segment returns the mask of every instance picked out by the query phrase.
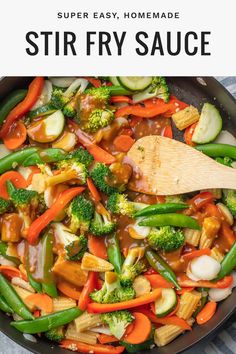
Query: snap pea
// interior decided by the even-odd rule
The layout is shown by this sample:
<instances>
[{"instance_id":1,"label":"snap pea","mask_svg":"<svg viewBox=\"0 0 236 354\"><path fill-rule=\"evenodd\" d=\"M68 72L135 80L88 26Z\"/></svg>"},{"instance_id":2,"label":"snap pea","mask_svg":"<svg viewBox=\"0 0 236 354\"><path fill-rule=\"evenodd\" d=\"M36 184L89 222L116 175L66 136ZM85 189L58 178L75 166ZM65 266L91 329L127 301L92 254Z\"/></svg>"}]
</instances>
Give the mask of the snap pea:
<instances>
[{"instance_id":1,"label":"snap pea","mask_svg":"<svg viewBox=\"0 0 236 354\"><path fill-rule=\"evenodd\" d=\"M13 313L13 311L9 305L8 305L6 301L2 295L0 295L0 309L6 313Z\"/></svg>"},{"instance_id":2,"label":"snap pea","mask_svg":"<svg viewBox=\"0 0 236 354\"><path fill-rule=\"evenodd\" d=\"M38 153L39 152L35 152L29 156L24 160L22 164L25 167L38 165L36 164L43 164L43 162Z\"/></svg>"},{"instance_id":3,"label":"snap pea","mask_svg":"<svg viewBox=\"0 0 236 354\"><path fill-rule=\"evenodd\" d=\"M0 275L0 293L5 299L7 303L12 309L13 311L21 317L26 320L34 319L34 317L26 306L20 298L13 287L11 285L5 278L1 273Z\"/></svg>"},{"instance_id":4,"label":"snap pea","mask_svg":"<svg viewBox=\"0 0 236 354\"><path fill-rule=\"evenodd\" d=\"M43 274L43 279L42 286L43 292L47 293L49 296L54 297L52 298L57 297L57 290L51 270L52 267L54 262L53 255L53 246L54 238L52 233L48 232L43 236L43 237L41 241L42 247L41 258L42 256Z\"/></svg>"},{"instance_id":5,"label":"snap pea","mask_svg":"<svg viewBox=\"0 0 236 354\"><path fill-rule=\"evenodd\" d=\"M24 160L28 157L34 153L38 150L36 147L30 147L12 153L0 159L0 174L1 174L7 171L14 169L23 163Z\"/></svg>"},{"instance_id":6,"label":"snap pea","mask_svg":"<svg viewBox=\"0 0 236 354\"><path fill-rule=\"evenodd\" d=\"M11 325L21 332L26 333L33 334L38 333L45 332L51 329L67 324L72 321L83 313L84 312L77 307L72 308L60 311L31 320L26 321L22 320L22 321L11 322Z\"/></svg>"},{"instance_id":7,"label":"snap pea","mask_svg":"<svg viewBox=\"0 0 236 354\"><path fill-rule=\"evenodd\" d=\"M153 227L166 226L170 226L183 227L200 230L200 226L198 222L194 218L181 214L174 213L170 213L168 214L154 215L147 217L141 221L139 223L140 226L149 226Z\"/></svg>"},{"instance_id":8,"label":"snap pea","mask_svg":"<svg viewBox=\"0 0 236 354\"><path fill-rule=\"evenodd\" d=\"M187 204L183 203L161 203L159 204L154 204L144 208L135 213L135 217L147 216L149 215L162 214L174 212L178 210L182 210L187 208L189 207Z\"/></svg>"},{"instance_id":9,"label":"snap pea","mask_svg":"<svg viewBox=\"0 0 236 354\"><path fill-rule=\"evenodd\" d=\"M48 163L61 161L61 160L65 159L66 155L67 155L65 151L62 149L53 148L50 148L36 152L29 156L23 161L23 165L24 167L37 165L38 164Z\"/></svg>"},{"instance_id":10,"label":"snap pea","mask_svg":"<svg viewBox=\"0 0 236 354\"><path fill-rule=\"evenodd\" d=\"M177 278L175 274L171 268L165 261L162 257L155 252L149 248L148 248L145 253L147 261L148 261L152 268L160 274L168 281L174 284L177 290L181 290L181 288L178 283L177 280Z\"/></svg>"},{"instance_id":11,"label":"snap pea","mask_svg":"<svg viewBox=\"0 0 236 354\"><path fill-rule=\"evenodd\" d=\"M27 251L26 252L26 260L25 258L26 264L26 271L28 280L30 284L35 290L36 292L41 293L42 293L42 284L35 280L30 271L29 256L29 247L34 247L32 246L27 245L28 247Z\"/></svg>"},{"instance_id":12,"label":"snap pea","mask_svg":"<svg viewBox=\"0 0 236 354\"><path fill-rule=\"evenodd\" d=\"M112 234L107 237L107 246L108 244L107 250L108 258L110 262L114 267L115 271L119 274L120 272L121 274L123 261L122 257L119 244L119 241L116 234Z\"/></svg>"},{"instance_id":13,"label":"snap pea","mask_svg":"<svg viewBox=\"0 0 236 354\"><path fill-rule=\"evenodd\" d=\"M197 150L202 152L207 155L211 157L229 157L233 159L236 159L236 147L232 145L212 143L213 144L209 144L199 145L195 147Z\"/></svg>"},{"instance_id":14,"label":"snap pea","mask_svg":"<svg viewBox=\"0 0 236 354\"><path fill-rule=\"evenodd\" d=\"M12 262L18 266L21 263L19 259L16 257L11 256L7 255L7 250L8 246L7 243L0 241L0 255L4 257L6 259Z\"/></svg>"},{"instance_id":15,"label":"snap pea","mask_svg":"<svg viewBox=\"0 0 236 354\"><path fill-rule=\"evenodd\" d=\"M23 89L18 90L14 91L7 96L4 101L1 102L0 113L0 124L2 124L4 120L12 109L20 102L24 99L27 93L27 90Z\"/></svg>"},{"instance_id":16,"label":"snap pea","mask_svg":"<svg viewBox=\"0 0 236 354\"><path fill-rule=\"evenodd\" d=\"M233 245L231 248L227 254L226 254L221 263L221 269L216 279L215 279L216 281L221 279L226 276L230 274L236 266L236 243L235 241Z\"/></svg>"}]
</instances>

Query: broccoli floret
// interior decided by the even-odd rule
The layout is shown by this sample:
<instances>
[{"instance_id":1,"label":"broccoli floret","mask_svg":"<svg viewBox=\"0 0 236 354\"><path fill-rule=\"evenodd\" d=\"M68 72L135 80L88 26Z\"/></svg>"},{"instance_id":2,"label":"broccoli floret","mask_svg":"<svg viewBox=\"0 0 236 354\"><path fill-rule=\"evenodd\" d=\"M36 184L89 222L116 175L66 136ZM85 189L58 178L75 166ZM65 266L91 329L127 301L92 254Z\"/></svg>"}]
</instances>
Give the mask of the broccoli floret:
<instances>
[{"instance_id":1,"label":"broccoli floret","mask_svg":"<svg viewBox=\"0 0 236 354\"><path fill-rule=\"evenodd\" d=\"M83 131L84 130L90 133L94 133L98 130L107 126L114 120L114 114L111 110L107 109L103 110L104 109L97 109L93 110L89 117L87 122L86 123L83 127Z\"/></svg>"},{"instance_id":2,"label":"broccoli floret","mask_svg":"<svg viewBox=\"0 0 236 354\"><path fill-rule=\"evenodd\" d=\"M107 105L109 101L110 97L110 91L108 87L104 86L97 88L92 88L85 90L84 94L87 95L92 96L95 100L101 104Z\"/></svg>"},{"instance_id":3,"label":"broccoli floret","mask_svg":"<svg viewBox=\"0 0 236 354\"><path fill-rule=\"evenodd\" d=\"M145 262L141 259L144 255L144 248L140 247L135 247L129 249L127 257L126 257L122 267L122 271L120 275L120 281L123 286L131 286L135 278L142 273L147 270L147 268Z\"/></svg>"},{"instance_id":4,"label":"broccoli floret","mask_svg":"<svg viewBox=\"0 0 236 354\"><path fill-rule=\"evenodd\" d=\"M88 231L91 219L92 220L94 213L94 207L93 203L82 195L80 195L73 199L67 211L70 218L70 222L69 227L70 228L72 232L76 232L79 228L81 233Z\"/></svg>"},{"instance_id":5,"label":"broccoli floret","mask_svg":"<svg viewBox=\"0 0 236 354\"><path fill-rule=\"evenodd\" d=\"M134 102L138 102L156 97L157 98L162 99L165 101L163 102L168 102L170 97L169 89L165 79L164 77L153 77L151 85L145 90L142 92L135 94L133 97Z\"/></svg>"},{"instance_id":6,"label":"broccoli floret","mask_svg":"<svg viewBox=\"0 0 236 354\"><path fill-rule=\"evenodd\" d=\"M235 162L229 157L216 157L215 160L219 163L220 163L229 167L232 167L232 163Z\"/></svg>"},{"instance_id":7,"label":"broccoli floret","mask_svg":"<svg viewBox=\"0 0 236 354\"><path fill-rule=\"evenodd\" d=\"M57 342L61 342L64 338L65 337L64 332L64 328L63 326L59 326L61 327L54 328L44 333L44 334L49 340Z\"/></svg>"},{"instance_id":8,"label":"broccoli floret","mask_svg":"<svg viewBox=\"0 0 236 354\"><path fill-rule=\"evenodd\" d=\"M68 154L67 159L69 159L73 158L77 161L85 165L86 169L87 168L91 165L94 160L93 156L86 150L81 147L78 148L78 149Z\"/></svg>"},{"instance_id":9,"label":"broccoli floret","mask_svg":"<svg viewBox=\"0 0 236 354\"><path fill-rule=\"evenodd\" d=\"M167 252L171 252L178 249L184 244L185 240L185 238L183 232L179 229L175 229L174 227L168 226L162 226L164 227L156 228L152 228L151 232L149 234L147 239L150 246L157 250L159 250Z\"/></svg>"},{"instance_id":10,"label":"broccoli floret","mask_svg":"<svg viewBox=\"0 0 236 354\"><path fill-rule=\"evenodd\" d=\"M117 214L126 215L130 217L134 216L135 212L146 206L149 206L142 203L140 203L129 201L126 194L114 193L109 198L107 202L107 206L110 211L115 214Z\"/></svg>"},{"instance_id":11,"label":"broccoli floret","mask_svg":"<svg viewBox=\"0 0 236 354\"><path fill-rule=\"evenodd\" d=\"M80 162L78 162L76 156L72 158L63 160L58 162L57 166L65 176L64 181L65 183L66 179L66 173L68 176L68 180L74 179L78 179L80 183L81 184L85 184L88 176L88 172L85 165ZM59 175L57 175L55 179L57 179Z\"/></svg>"},{"instance_id":12,"label":"broccoli floret","mask_svg":"<svg viewBox=\"0 0 236 354\"><path fill-rule=\"evenodd\" d=\"M130 312L126 310L122 310L124 311L117 311L105 313L101 314L101 318L104 323L108 325L111 332L116 338L121 339L123 336L128 325L133 322L134 318Z\"/></svg>"},{"instance_id":13,"label":"broccoli floret","mask_svg":"<svg viewBox=\"0 0 236 354\"><path fill-rule=\"evenodd\" d=\"M47 209L47 207L44 196L44 193L40 193L42 194L39 194L39 201L38 205L37 214L40 215L44 213Z\"/></svg>"},{"instance_id":14,"label":"broccoli floret","mask_svg":"<svg viewBox=\"0 0 236 354\"><path fill-rule=\"evenodd\" d=\"M73 95L73 93L71 92L68 94L60 88L55 87L52 93L51 102L54 107L58 109L61 109L69 102Z\"/></svg>"},{"instance_id":15,"label":"broccoli floret","mask_svg":"<svg viewBox=\"0 0 236 354\"><path fill-rule=\"evenodd\" d=\"M226 205L234 217L235 219L236 217L236 190L226 189L224 190L223 191L223 201Z\"/></svg>"},{"instance_id":16,"label":"broccoli floret","mask_svg":"<svg viewBox=\"0 0 236 354\"><path fill-rule=\"evenodd\" d=\"M11 205L10 201L4 199L0 197L0 214L3 214L7 212L8 211L9 211Z\"/></svg>"},{"instance_id":17,"label":"broccoli floret","mask_svg":"<svg viewBox=\"0 0 236 354\"><path fill-rule=\"evenodd\" d=\"M102 163L97 163L96 165L91 172L91 179L92 177L94 183L98 189L105 193L109 195L114 193L117 192L117 188L114 187L108 184L108 181L113 179L112 173L109 168L109 167Z\"/></svg>"},{"instance_id":18,"label":"broccoli floret","mask_svg":"<svg viewBox=\"0 0 236 354\"><path fill-rule=\"evenodd\" d=\"M103 285L101 289L94 292L90 294L91 299L96 302L101 303L113 303L131 300L135 297L135 292L132 286L125 287L121 285L118 276L113 272L106 272L105 275L105 280Z\"/></svg>"},{"instance_id":19,"label":"broccoli floret","mask_svg":"<svg viewBox=\"0 0 236 354\"><path fill-rule=\"evenodd\" d=\"M78 119L78 97L76 94L62 109L63 114L68 117L73 118L77 117Z\"/></svg>"},{"instance_id":20,"label":"broccoli floret","mask_svg":"<svg viewBox=\"0 0 236 354\"><path fill-rule=\"evenodd\" d=\"M95 211L94 217L90 225L90 231L93 235L98 236L102 236L108 234L112 232L116 229L116 223L113 222L109 216L109 214L107 215L102 215Z\"/></svg>"}]
</instances>

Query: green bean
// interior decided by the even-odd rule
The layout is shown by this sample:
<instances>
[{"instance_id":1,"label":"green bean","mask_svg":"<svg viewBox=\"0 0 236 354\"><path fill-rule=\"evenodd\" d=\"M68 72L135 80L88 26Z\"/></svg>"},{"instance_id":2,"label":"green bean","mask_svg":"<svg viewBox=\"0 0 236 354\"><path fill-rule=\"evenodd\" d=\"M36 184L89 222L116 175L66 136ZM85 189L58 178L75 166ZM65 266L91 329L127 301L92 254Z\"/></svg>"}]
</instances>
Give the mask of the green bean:
<instances>
[{"instance_id":1,"label":"green bean","mask_svg":"<svg viewBox=\"0 0 236 354\"><path fill-rule=\"evenodd\" d=\"M73 307L73 308L68 309L57 312L44 316L35 319L30 321L21 321L11 322L11 325L21 332L26 333L33 334L38 333L45 332L49 330L69 323L79 316L84 312L77 307Z\"/></svg>"},{"instance_id":2,"label":"green bean","mask_svg":"<svg viewBox=\"0 0 236 354\"><path fill-rule=\"evenodd\" d=\"M145 253L146 257L146 258L153 269L163 276L166 280L174 284L177 290L181 290L181 288L178 283L177 280L177 278L175 274L171 268L165 261L162 257L152 250L148 248Z\"/></svg>"},{"instance_id":3,"label":"green bean","mask_svg":"<svg viewBox=\"0 0 236 354\"><path fill-rule=\"evenodd\" d=\"M194 218L181 214L170 213L168 214L154 215L147 217L140 222L139 223L140 226L150 226L152 227L169 226L183 227L200 230L198 229L200 229L199 223Z\"/></svg>"},{"instance_id":4,"label":"green bean","mask_svg":"<svg viewBox=\"0 0 236 354\"><path fill-rule=\"evenodd\" d=\"M227 254L226 254L221 263L221 269L216 279L215 279L216 281L221 279L226 276L230 274L236 266L236 242L235 242Z\"/></svg>"},{"instance_id":5,"label":"green bean","mask_svg":"<svg viewBox=\"0 0 236 354\"><path fill-rule=\"evenodd\" d=\"M108 245L107 250L108 258L111 264L113 265L115 270L118 274L121 273L122 269L123 260L122 257L119 244L119 241L116 234L112 234L107 237L107 243Z\"/></svg>"},{"instance_id":6,"label":"green bean","mask_svg":"<svg viewBox=\"0 0 236 354\"><path fill-rule=\"evenodd\" d=\"M1 174L7 171L14 169L20 165L21 165L24 160L29 156L34 153L37 152L38 149L35 147L28 147L30 148L25 148L21 150L14 152L0 159L0 174Z\"/></svg>"},{"instance_id":7,"label":"green bean","mask_svg":"<svg viewBox=\"0 0 236 354\"><path fill-rule=\"evenodd\" d=\"M16 257L11 256L7 255L7 251L8 247L7 243L0 241L0 255L1 255L6 259L12 262L18 266L21 263L19 259Z\"/></svg>"},{"instance_id":8,"label":"green bean","mask_svg":"<svg viewBox=\"0 0 236 354\"><path fill-rule=\"evenodd\" d=\"M61 149L53 148L47 148L49 149L42 150L35 153L31 155L24 160L23 165L25 167L29 166L33 166L39 164L47 163L56 162L63 160L67 155L65 151Z\"/></svg>"},{"instance_id":9,"label":"green bean","mask_svg":"<svg viewBox=\"0 0 236 354\"><path fill-rule=\"evenodd\" d=\"M183 203L162 203L158 204L154 204L144 208L135 213L135 217L147 216L149 215L162 214L174 212L176 211L185 209L189 207L187 204Z\"/></svg>"},{"instance_id":10,"label":"green bean","mask_svg":"<svg viewBox=\"0 0 236 354\"><path fill-rule=\"evenodd\" d=\"M195 147L197 150L202 152L207 155L211 157L229 157L233 159L236 159L236 147L232 145L224 144L217 144L211 143L213 144L209 144L199 145Z\"/></svg>"},{"instance_id":11,"label":"green bean","mask_svg":"<svg viewBox=\"0 0 236 354\"><path fill-rule=\"evenodd\" d=\"M41 253L43 269L43 279L42 286L43 292L47 293L49 296L53 297L57 297L57 290L51 270L54 261L53 256L53 244L54 238L52 233L48 232L43 236L43 237L41 241L42 247L42 253Z\"/></svg>"},{"instance_id":12,"label":"green bean","mask_svg":"<svg viewBox=\"0 0 236 354\"><path fill-rule=\"evenodd\" d=\"M44 163L40 157L38 153L39 152L36 152L32 154L25 159L22 164L25 167L38 165L36 164L42 164Z\"/></svg>"},{"instance_id":13,"label":"green bean","mask_svg":"<svg viewBox=\"0 0 236 354\"><path fill-rule=\"evenodd\" d=\"M13 310L11 308L7 303L5 299L1 294L0 297L0 309L6 313L13 313Z\"/></svg>"},{"instance_id":14,"label":"green bean","mask_svg":"<svg viewBox=\"0 0 236 354\"><path fill-rule=\"evenodd\" d=\"M0 115L0 124L2 124L4 120L12 109L20 102L24 99L27 93L27 90L23 89L18 90L14 91L7 96L4 101L1 102Z\"/></svg>"},{"instance_id":15,"label":"green bean","mask_svg":"<svg viewBox=\"0 0 236 354\"><path fill-rule=\"evenodd\" d=\"M34 319L34 317L26 306L20 298L13 287L11 285L5 278L1 273L0 276L0 293L5 299L7 303L12 309L14 312L24 319L28 320L33 319Z\"/></svg>"}]
</instances>

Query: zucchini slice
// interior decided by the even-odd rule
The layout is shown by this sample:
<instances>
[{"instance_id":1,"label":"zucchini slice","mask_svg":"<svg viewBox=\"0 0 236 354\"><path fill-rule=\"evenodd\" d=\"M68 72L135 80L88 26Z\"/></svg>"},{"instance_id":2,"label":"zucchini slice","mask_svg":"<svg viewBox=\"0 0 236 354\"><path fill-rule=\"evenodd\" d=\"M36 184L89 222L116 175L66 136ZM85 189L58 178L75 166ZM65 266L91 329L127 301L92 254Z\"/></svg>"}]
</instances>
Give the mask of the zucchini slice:
<instances>
[{"instance_id":1,"label":"zucchini slice","mask_svg":"<svg viewBox=\"0 0 236 354\"><path fill-rule=\"evenodd\" d=\"M177 297L174 289L170 288L165 288L163 289L162 290L162 296L155 301L155 312L157 317L163 317L167 315L173 311L177 303Z\"/></svg>"},{"instance_id":2,"label":"zucchini slice","mask_svg":"<svg viewBox=\"0 0 236 354\"><path fill-rule=\"evenodd\" d=\"M123 76L119 76L118 79L121 85L126 88L132 91L141 91L145 89L150 85L152 81L152 77L150 76L129 76L127 77Z\"/></svg>"},{"instance_id":3,"label":"zucchini slice","mask_svg":"<svg viewBox=\"0 0 236 354\"><path fill-rule=\"evenodd\" d=\"M215 106L209 103L205 103L203 106L199 121L195 129L192 139L193 142L199 144L203 144L208 143L212 141L217 137L220 132L222 128L222 119L219 112Z\"/></svg>"},{"instance_id":4,"label":"zucchini slice","mask_svg":"<svg viewBox=\"0 0 236 354\"><path fill-rule=\"evenodd\" d=\"M116 76L110 76L109 79L111 83L115 86L120 86L120 83Z\"/></svg>"}]
</instances>

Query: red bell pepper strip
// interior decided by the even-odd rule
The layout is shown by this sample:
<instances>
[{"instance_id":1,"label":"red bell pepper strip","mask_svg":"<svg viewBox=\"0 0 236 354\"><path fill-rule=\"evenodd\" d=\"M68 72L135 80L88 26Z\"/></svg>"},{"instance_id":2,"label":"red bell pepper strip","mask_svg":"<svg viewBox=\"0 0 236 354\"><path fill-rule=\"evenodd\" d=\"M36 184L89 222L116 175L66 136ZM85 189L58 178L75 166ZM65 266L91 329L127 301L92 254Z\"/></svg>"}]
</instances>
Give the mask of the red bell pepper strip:
<instances>
[{"instance_id":1,"label":"red bell pepper strip","mask_svg":"<svg viewBox=\"0 0 236 354\"><path fill-rule=\"evenodd\" d=\"M0 268L0 273L1 273L5 276L11 280L12 278L16 277L21 278L26 281L28 281L27 276L23 273L17 268L12 266L1 265Z\"/></svg>"},{"instance_id":2,"label":"red bell pepper strip","mask_svg":"<svg viewBox=\"0 0 236 354\"><path fill-rule=\"evenodd\" d=\"M18 104L17 106L12 109L6 118L6 119L0 131L0 137L3 138L7 135L11 127L14 122L22 117L31 109L38 99L42 91L44 83L44 78L42 77L36 77L31 83L28 90L27 94L23 101Z\"/></svg>"},{"instance_id":3,"label":"red bell pepper strip","mask_svg":"<svg viewBox=\"0 0 236 354\"><path fill-rule=\"evenodd\" d=\"M90 77L84 77L88 82L89 80L89 84L90 83L96 88L98 88L102 86L101 81L98 79Z\"/></svg>"},{"instance_id":4,"label":"red bell pepper strip","mask_svg":"<svg viewBox=\"0 0 236 354\"><path fill-rule=\"evenodd\" d=\"M171 104L172 104L172 108L165 113L162 115L167 118L172 116L175 113L182 110L188 106L189 105L184 102L179 100L174 96L172 94L168 103Z\"/></svg>"},{"instance_id":5,"label":"red bell pepper strip","mask_svg":"<svg viewBox=\"0 0 236 354\"><path fill-rule=\"evenodd\" d=\"M211 254L211 250L208 248L204 248L206 249L194 250L194 251L183 254L182 257L185 261L189 261L197 257L199 257L203 255L207 255L210 256Z\"/></svg>"},{"instance_id":6,"label":"red bell pepper strip","mask_svg":"<svg viewBox=\"0 0 236 354\"><path fill-rule=\"evenodd\" d=\"M174 288L174 286L173 284L169 282L159 274L145 274L146 279L150 282L152 288Z\"/></svg>"},{"instance_id":7,"label":"red bell pepper strip","mask_svg":"<svg viewBox=\"0 0 236 354\"><path fill-rule=\"evenodd\" d=\"M112 96L110 100L113 103L130 103L131 105L132 101L131 98L130 98L127 96Z\"/></svg>"},{"instance_id":8,"label":"red bell pepper strip","mask_svg":"<svg viewBox=\"0 0 236 354\"><path fill-rule=\"evenodd\" d=\"M144 107L138 104L139 105L132 105L123 107L119 109L115 112L115 116L116 118L121 117L128 115L133 115L144 118L152 118L167 112L168 111L172 109L173 109L173 103L164 103L164 100L160 103L156 104L148 105Z\"/></svg>"},{"instance_id":9,"label":"red bell pepper strip","mask_svg":"<svg viewBox=\"0 0 236 354\"><path fill-rule=\"evenodd\" d=\"M35 244L38 238L40 233L58 214L75 196L83 192L84 188L82 187L75 187L64 191L60 193L53 205L35 220L33 222L29 228L27 239L30 244Z\"/></svg>"},{"instance_id":10,"label":"red bell pepper strip","mask_svg":"<svg viewBox=\"0 0 236 354\"><path fill-rule=\"evenodd\" d=\"M190 279L184 274L181 274L177 277L179 285L182 287L199 287L212 288L216 288L223 289L229 287L232 283L233 281L233 277L231 276L232 275L226 276L220 280L216 281L217 282L202 280L198 281L194 281Z\"/></svg>"},{"instance_id":11,"label":"red bell pepper strip","mask_svg":"<svg viewBox=\"0 0 236 354\"><path fill-rule=\"evenodd\" d=\"M201 192L188 201L188 202L194 211L198 211L199 210L208 203L212 203L212 202L214 198L212 193L210 192Z\"/></svg>"},{"instance_id":12,"label":"red bell pepper strip","mask_svg":"<svg viewBox=\"0 0 236 354\"><path fill-rule=\"evenodd\" d=\"M162 136L167 137L171 139L173 139L173 133L171 125L167 125L169 126L164 127L164 129L163 129L161 134Z\"/></svg>"},{"instance_id":13,"label":"red bell pepper strip","mask_svg":"<svg viewBox=\"0 0 236 354\"><path fill-rule=\"evenodd\" d=\"M118 354L122 353L125 349L125 347L123 346L118 346L114 347L110 345L96 344L88 344L75 340L65 339L60 343L60 347L74 351L82 353L95 354Z\"/></svg>"},{"instance_id":14,"label":"red bell pepper strip","mask_svg":"<svg viewBox=\"0 0 236 354\"><path fill-rule=\"evenodd\" d=\"M91 299L90 298L90 293L97 289L98 276L98 272L94 272L90 271L87 280L83 288L80 296L78 305L80 309L84 311L87 307Z\"/></svg>"},{"instance_id":15,"label":"red bell pepper strip","mask_svg":"<svg viewBox=\"0 0 236 354\"><path fill-rule=\"evenodd\" d=\"M197 125L197 123L193 123L193 124L186 128L184 132L184 140L187 145L194 146L196 145L192 140L193 135L196 127Z\"/></svg>"},{"instance_id":16,"label":"red bell pepper strip","mask_svg":"<svg viewBox=\"0 0 236 354\"><path fill-rule=\"evenodd\" d=\"M86 146L86 147L90 154L94 157L95 161L103 163L107 165L109 165L115 162L116 160L116 158L105 150L100 147L99 146L95 144L93 144Z\"/></svg>"}]
</instances>

